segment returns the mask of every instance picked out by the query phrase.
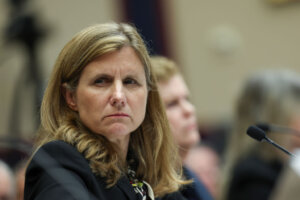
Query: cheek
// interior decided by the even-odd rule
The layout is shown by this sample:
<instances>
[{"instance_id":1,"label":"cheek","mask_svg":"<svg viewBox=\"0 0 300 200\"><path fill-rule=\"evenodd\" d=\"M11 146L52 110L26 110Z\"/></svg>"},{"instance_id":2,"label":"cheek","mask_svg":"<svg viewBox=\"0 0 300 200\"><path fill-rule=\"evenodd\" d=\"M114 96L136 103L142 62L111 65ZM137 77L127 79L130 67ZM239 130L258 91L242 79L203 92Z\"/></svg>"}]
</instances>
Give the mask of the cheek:
<instances>
[{"instance_id":1,"label":"cheek","mask_svg":"<svg viewBox=\"0 0 300 200\"><path fill-rule=\"evenodd\" d=\"M175 132L179 130L180 130L181 125L181 121L180 116L176 110L167 110L167 115L170 126L171 127L173 132Z\"/></svg>"},{"instance_id":2,"label":"cheek","mask_svg":"<svg viewBox=\"0 0 300 200\"><path fill-rule=\"evenodd\" d=\"M90 93L78 93L77 104L78 110L80 117L85 117L90 116L90 117L97 113L97 112L101 111L101 103L103 100L97 95Z\"/></svg>"},{"instance_id":3,"label":"cheek","mask_svg":"<svg viewBox=\"0 0 300 200\"><path fill-rule=\"evenodd\" d=\"M145 115L147 104L147 94L146 92L142 92L139 94L137 94L132 97L133 100L131 104L132 109L133 109L138 113L141 115Z\"/></svg>"},{"instance_id":4,"label":"cheek","mask_svg":"<svg viewBox=\"0 0 300 200\"><path fill-rule=\"evenodd\" d=\"M174 138L176 142L177 140L177 142L181 140L183 130L182 132L182 126L181 121L179 115L178 116L176 112L168 112L167 110L167 115L169 123L172 133L172 134Z\"/></svg>"},{"instance_id":5,"label":"cheek","mask_svg":"<svg viewBox=\"0 0 300 200\"><path fill-rule=\"evenodd\" d=\"M89 111L93 105L93 103L92 99L86 96L82 95L81 96L79 95L80 98L77 98L77 105L79 113L79 114L83 114L85 112L89 112Z\"/></svg>"},{"instance_id":6,"label":"cheek","mask_svg":"<svg viewBox=\"0 0 300 200\"><path fill-rule=\"evenodd\" d=\"M135 106L137 111L136 115L138 119L138 122L140 125L143 121L145 117L147 106L147 100L146 98L143 102L143 103L140 104L139 109L137 105L139 104L133 105L134 108Z\"/></svg>"}]
</instances>

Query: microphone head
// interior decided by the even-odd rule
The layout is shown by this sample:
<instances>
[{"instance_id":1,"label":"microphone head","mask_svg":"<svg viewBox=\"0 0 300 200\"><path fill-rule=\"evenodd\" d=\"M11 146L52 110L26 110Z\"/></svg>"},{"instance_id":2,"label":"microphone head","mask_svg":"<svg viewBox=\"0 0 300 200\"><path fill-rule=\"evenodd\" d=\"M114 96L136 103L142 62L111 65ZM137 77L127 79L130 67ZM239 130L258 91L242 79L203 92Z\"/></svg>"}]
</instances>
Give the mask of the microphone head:
<instances>
[{"instance_id":1,"label":"microphone head","mask_svg":"<svg viewBox=\"0 0 300 200\"><path fill-rule=\"evenodd\" d=\"M266 132L272 131L271 130L271 129L270 125L269 125L265 123L260 123L256 124L256 126L257 127L262 130Z\"/></svg>"},{"instance_id":2,"label":"microphone head","mask_svg":"<svg viewBox=\"0 0 300 200\"><path fill-rule=\"evenodd\" d=\"M247 133L248 135L256 140L261 141L266 138L265 132L261 129L255 126L249 126L247 130Z\"/></svg>"}]
</instances>

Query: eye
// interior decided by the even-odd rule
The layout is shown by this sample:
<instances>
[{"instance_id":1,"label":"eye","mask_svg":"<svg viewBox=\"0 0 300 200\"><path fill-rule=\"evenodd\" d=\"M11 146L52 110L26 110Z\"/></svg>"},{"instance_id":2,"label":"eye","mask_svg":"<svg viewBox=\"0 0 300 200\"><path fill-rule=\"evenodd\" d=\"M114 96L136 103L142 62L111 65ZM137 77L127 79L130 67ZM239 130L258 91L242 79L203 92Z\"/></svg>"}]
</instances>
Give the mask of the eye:
<instances>
[{"instance_id":1,"label":"eye","mask_svg":"<svg viewBox=\"0 0 300 200\"><path fill-rule=\"evenodd\" d=\"M94 82L94 84L102 86L103 85L107 84L111 82L111 79L107 77L101 77L97 78Z\"/></svg>"},{"instance_id":2,"label":"eye","mask_svg":"<svg viewBox=\"0 0 300 200\"><path fill-rule=\"evenodd\" d=\"M176 106L177 104L178 106L178 100L173 100L171 101L166 104L166 108L171 108Z\"/></svg>"},{"instance_id":3,"label":"eye","mask_svg":"<svg viewBox=\"0 0 300 200\"><path fill-rule=\"evenodd\" d=\"M127 78L124 80L124 84L127 85L138 85L138 83L135 79L131 78Z\"/></svg>"}]
</instances>

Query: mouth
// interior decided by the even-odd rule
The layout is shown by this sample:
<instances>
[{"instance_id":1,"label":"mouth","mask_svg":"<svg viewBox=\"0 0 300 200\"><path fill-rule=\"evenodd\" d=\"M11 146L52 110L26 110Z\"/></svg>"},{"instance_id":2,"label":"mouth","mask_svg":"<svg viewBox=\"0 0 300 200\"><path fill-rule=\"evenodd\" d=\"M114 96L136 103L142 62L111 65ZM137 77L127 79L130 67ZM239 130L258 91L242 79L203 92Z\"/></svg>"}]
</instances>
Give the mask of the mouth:
<instances>
[{"instance_id":1,"label":"mouth","mask_svg":"<svg viewBox=\"0 0 300 200\"><path fill-rule=\"evenodd\" d=\"M116 117L114 118L123 117L129 117L129 115L125 113L115 113L113 114L108 115L105 117Z\"/></svg>"},{"instance_id":2,"label":"mouth","mask_svg":"<svg viewBox=\"0 0 300 200\"><path fill-rule=\"evenodd\" d=\"M193 131L198 129L197 126L198 128L197 124L193 123L194 124L191 124L186 127L188 131Z\"/></svg>"}]
</instances>

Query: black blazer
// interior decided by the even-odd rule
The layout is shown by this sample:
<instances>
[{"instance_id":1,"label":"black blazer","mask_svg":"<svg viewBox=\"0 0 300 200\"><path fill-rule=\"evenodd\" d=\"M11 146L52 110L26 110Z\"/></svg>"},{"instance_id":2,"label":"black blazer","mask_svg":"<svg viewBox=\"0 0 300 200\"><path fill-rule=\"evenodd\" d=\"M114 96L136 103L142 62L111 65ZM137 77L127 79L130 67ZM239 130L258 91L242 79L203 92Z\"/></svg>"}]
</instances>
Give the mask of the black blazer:
<instances>
[{"instance_id":1,"label":"black blazer","mask_svg":"<svg viewBox=\"0 0 300 200\"><path fill-rule=\"evenodd\" d=\"M232 200L265 200L269 198L275 186L283 166L282 163L277 160L267 161L263 160L259 157L254 154L246 157L242 159L237 162L233 169L232 175L232 179L229 185L229 189L227 199Z\"/></svg>"},{"instance_id":2,"label":"black blazer","mask_svg":"<svg viewBox=\"0 0 300 200\"><path fill-rule=\"evenodd\" d=\"M138 200L132 186L126 176L121 177L113 187L107 188L105 178L95 175L92 171L88 162L81 153L79 153L75 147L62 141L52 141L42 146L33 157L26 171L25 183L24 200L76 200L93 200L97 199L104 200ZM169 195L161 200L172 199L180 200L184 199L179 192Z\"/></svg>"}]
</instances>

